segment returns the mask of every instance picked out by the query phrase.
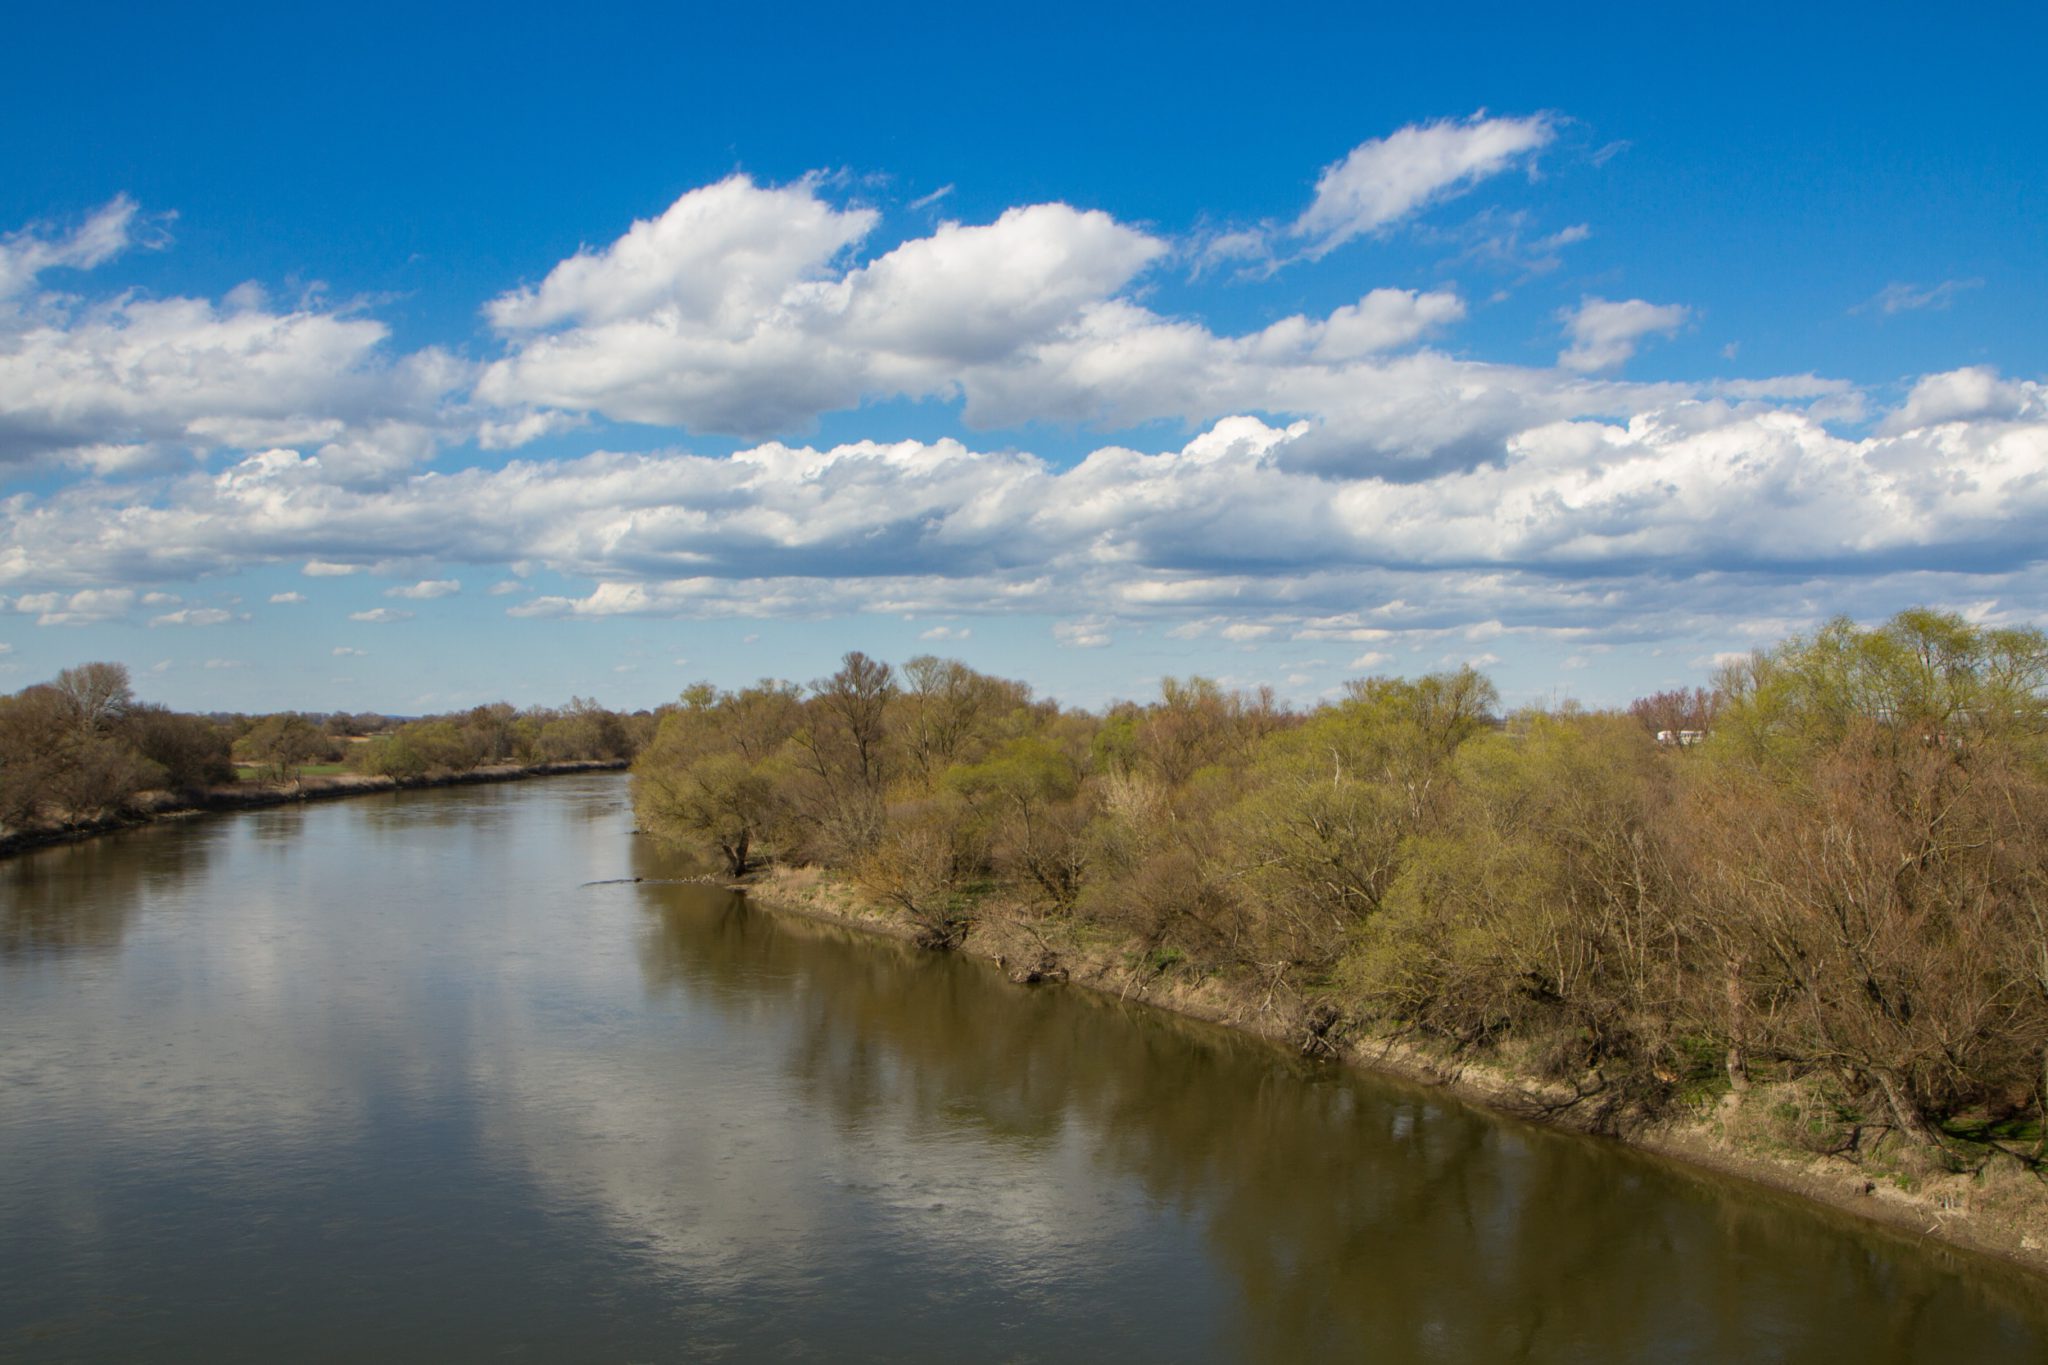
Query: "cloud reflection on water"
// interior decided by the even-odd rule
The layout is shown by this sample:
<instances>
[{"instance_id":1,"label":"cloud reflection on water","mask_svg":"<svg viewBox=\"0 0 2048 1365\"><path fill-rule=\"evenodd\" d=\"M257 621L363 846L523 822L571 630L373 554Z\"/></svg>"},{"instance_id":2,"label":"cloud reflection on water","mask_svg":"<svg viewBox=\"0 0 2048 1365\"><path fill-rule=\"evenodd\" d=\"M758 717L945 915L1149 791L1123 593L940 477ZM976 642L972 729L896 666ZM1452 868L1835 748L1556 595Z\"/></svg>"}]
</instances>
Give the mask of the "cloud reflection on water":
<instances>
[{"instance_id":1,"label":"cloud reflection on water","mask_svg":"<svg viewBox=\"0 0 2048 1365\"><path fill-rule=\"evenodd\" d=\"M678 867L629 833L621 781L598 777L267 812L5 864L7 951L0 965L0 1268L12 1267L14 1302L62 1301L111 1282L145 1298L172 1269L203 1279L216 1266L270 1287L260 1305L232 1284L204 1281L238 1311L318 1316L321 1303L396 1305L447 1315L470 1295L523 1340L550 1322L571 1342L597 1311L620 1339L759 1353L806 1342L909 1355L1003 1348L1039 1358L1137 1342L1153 1355L1387 1359L1910 1358L1927 1350L2021 1359L2048 1339L2039 1307L1824 1217L1581 1140L1488 1119L1427 1090L1310 1068L1258 1043L1081 991L1015 989L989 968L758 911L712 889L658 884Z\"/></svg>"}]
</instances>

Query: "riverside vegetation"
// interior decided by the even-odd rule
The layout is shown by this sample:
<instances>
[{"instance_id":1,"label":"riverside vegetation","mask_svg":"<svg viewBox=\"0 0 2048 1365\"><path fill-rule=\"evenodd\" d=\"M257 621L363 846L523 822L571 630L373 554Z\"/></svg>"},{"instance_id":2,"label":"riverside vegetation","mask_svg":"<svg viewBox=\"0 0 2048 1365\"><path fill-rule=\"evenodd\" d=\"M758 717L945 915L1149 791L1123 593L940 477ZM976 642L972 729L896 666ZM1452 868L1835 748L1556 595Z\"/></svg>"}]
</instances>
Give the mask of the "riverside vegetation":
<instances>
[{"instance_id":1,"label":"riverside vegetation","mask_svg":"<svg viewBox=\"0 0 2048 1365\"><path fill-rule=\"evenodd\" d=\"M2042 1115L2048 1088L2048 639L2033 629L1990 629L1932 611L1910 611L1875 629L1840 621L1723 669L1713 686L1642 699L1620 714L1566 707L1496 718L1496 689L1474 670L1349 683L1341 700L1304 712L1200 678L1166 680L1157 699L1087 714L1034 698L1028 687L926 655L895 669L857 652L819 682L686 691L634 763L634 804L644 830L693 845L782 900L807 898L847 917L886 917L935 950L968 946L1009 961L1020 980L1090 976L1096 984L1202 1007L1326 1055L1422 1057L1438 1073L1472 1066L1506 1078L1519 1107L1608 1133L1690 1132L1755 1159L1850 1171L1861 1190L1978 1221L1948 1234L2035 1261L2048 1229Z\"/></svg>"},{"instance_id":2,"label":"riverside vegetation","mask_svg":"<svg viewBox=\"0 0 2048 1365\"><path fill-rule=\"evenodd\" d=\"M1022 980L1074 978L1294 1039L1306 1051L1494 1079L1493 1098L1597 1131L1711 1137L1713 1146L1847 1174L1859 1188L1988 1225L1946 1231L2040 1263L2048 1225L2042 1101L2048 1089L2048 638L1916 610L1872 630L1842 621L1725 669L1712 686L1642 699L1621 714L1564 708L1498 717L1495 689L1475 671L1362 680L1308 713L1198 678L1165 681L1158 699L1088 714L1033 697L1030 688L927 655L896 669L857 653L809 688L771 680L729 693L701 684L656 713L490 706L402 723L373 715L199 716L138 702L119 664L86 664L0 701L0 846L265 789L435 779L579 760L634 761L634 802L643 829L699 848L770 897L900 928L928 946L1004 957Z\"/></svg>"},{"instance_id":3,"label":"riverside vegetation","mask_svg":"<svg viewBox=\"0 0 2048 1365\"><path fill-rule=\"evenodd\" d=\"M564 708L517 709L504 703L406 721L376 715L276 713L262 716L181 713L135 699L128 670L118 663L94 662L64 670L52 681L0 698L0 847L32 843L44 837L116 826L166 810L242 801L269 794L385 786L568 763L623 762L652 734L657 719L650 713L621 714L579 697Z\"/></svg>"}]
</instances>

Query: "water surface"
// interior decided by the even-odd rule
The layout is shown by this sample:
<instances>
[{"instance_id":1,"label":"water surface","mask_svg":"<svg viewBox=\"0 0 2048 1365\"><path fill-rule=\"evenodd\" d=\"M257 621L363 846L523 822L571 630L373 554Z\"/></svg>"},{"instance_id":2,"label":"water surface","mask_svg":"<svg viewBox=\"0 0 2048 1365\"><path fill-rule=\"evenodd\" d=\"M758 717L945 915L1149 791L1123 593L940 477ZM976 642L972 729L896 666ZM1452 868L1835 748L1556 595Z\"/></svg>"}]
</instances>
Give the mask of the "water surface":
<instances>
[{"instance_id":1,"label":"water surface","mask_svg":"<svg viewBox=\"0 0 2048 1365\"><path fill-rule=\"evenodd\" d=\"M740 897L703 887L584 883L677 874L678 861L634 836L623 778L602 774L393 795L156 827L0 863L0 1357L28 1359L795 1359L1569 1361L2048 1360L2048 1315L2023 1277L1608 1146L1499 1119L1416 1087L1302 1064L1263 1044L1075 990L1015 988L989 968L748 909Z\"/></svg>"}]
</instances>

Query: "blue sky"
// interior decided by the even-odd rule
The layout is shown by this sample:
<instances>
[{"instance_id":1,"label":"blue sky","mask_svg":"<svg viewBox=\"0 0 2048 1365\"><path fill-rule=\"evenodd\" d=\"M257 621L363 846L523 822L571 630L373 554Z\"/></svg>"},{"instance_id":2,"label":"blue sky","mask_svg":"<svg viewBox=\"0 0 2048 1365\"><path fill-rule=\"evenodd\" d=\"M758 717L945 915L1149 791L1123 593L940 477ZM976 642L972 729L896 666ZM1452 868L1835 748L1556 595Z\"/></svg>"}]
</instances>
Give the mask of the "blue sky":
<instances>
[{"instance_id":1,"label":"blue sky","mask_svg":"<svg viewBox=\"0 0 2048 1365\"><path fill-rule=\"evenodd\" d=\"M817 677L844 651L950 654L1081 705L1150 692L1160 674L1197 671L1311 700L1354 676L1479 662L1512 700L1609 702L1706 677L1716 660L1843 612L1870 619L1925 602L2000 623L2041 621L2048 458L2044 131L2031 64L2048 27L2034 7L1726 9L1675 18L1638 5L1556 19L1521 7L1414 12L1055 7L991 16L969 6L571 11L502 6L26 14L0 59L0 463L0 687L19 687L87 657L127 661L144 695L187 707L430 710L493 699L656 704L694 678Z\"/></svg>"}]
</instances>

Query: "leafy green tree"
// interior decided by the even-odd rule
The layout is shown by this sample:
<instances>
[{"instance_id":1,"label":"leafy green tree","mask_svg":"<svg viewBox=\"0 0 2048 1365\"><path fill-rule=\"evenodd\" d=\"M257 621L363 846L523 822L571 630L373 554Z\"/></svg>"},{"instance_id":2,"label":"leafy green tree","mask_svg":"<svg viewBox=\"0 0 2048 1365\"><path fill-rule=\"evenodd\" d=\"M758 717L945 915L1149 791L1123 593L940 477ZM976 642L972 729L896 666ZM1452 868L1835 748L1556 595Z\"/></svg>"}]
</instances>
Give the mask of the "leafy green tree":
<instances>
[{"instance_id":1,"label":"leafy green tree","mask_svg":"<svg viewBox=\"0 0 2048 1365\"><path fill-rule=\"evenodd\" d=\"M1352 982L1374 1009L1467 1042L1513 1033L1552 1045L1545 1065L1563 1074L1613 1062L1643 1081L1658 1068L1670 1043L1664 1010L1674 987L1669 863L1656 839L1666 786L1655 745L1638 727L1617 716L1532 715L1509 734L1480 737L1458 754L1453 789L1439 816L1410 839L1384 915L1367 925L1348 964Z\"/></svg>"},{"instance_id":2,"label":"leafy green tree","mask_svg":"<svg viewBox=\"0 0 2048 1365\"><path fill-rule=\"evenodd\" d=\"M1222 760L1230 743L1231 706L1229 697L1217 683L1205 677L1193 676L1184 681L1171 677L1162 678L1160 701L1145 712L1136 725L1136 747L1149 771L1169 788L1185 785L1199 769Z\"/></svg>"},{"instance_id":3,"label":"leafy green tree","mask_svg":"<svg viewBox=\"0 0 2048 1365\"><path fill-rule=\"evenodd\" d=\"M297 713L279 713L262 718L242 738L238 746L241 753L258 766L266 779L279 782L296 782L304 765L330 753L330 741L305 717Z\"/></svg>"},{"instance_id":4,"label":"leafy green tree","mask_svg":"<svg viewBox=\"0 0 2048 1365\"><path fill-rule=\"evenodd\" d=\"M959 947L974 922L977 903L985 892L986 849L961 799L949 794L899 805L872 848L861 854L852 867L857 882L870 896L899 910L913 923L919 945L943 951Z\"/></svg>"},{"instance_id":5,"label":"leafy green tree","mask_svg":"<svg viewBox=\"0 0 2048 1365\"><path fill-rule=\"evenodd\" d=\"M591 699L574 696L567 708L542 724L538 739L539 756L547 761L612 760L632 757L634 747L629 729L623 718Z\"/></svg>"},{"instance_id":6,"label":"leafy green tree","mask_svg":"<svg viewBox=\"0 0 2048 1365\"><path fill-rule=\"evenodd\" d=\"M1717 723L1724 745L1796 782L1800 770L1859 730L1875 726L1938 745L1953 746L1996 740L2041 759L2048 734L2048 636L2033 628L1980 628L1953 614L1912 609L1878 628L1865 629L1842 617L1809 637L1798 637L1723 672L1718 685L1725 702Z\"/></svg>"},{"instance_id":7,"label":"leafy green tree","mask_svg":"<svg viewBox=\"0 0 2048 1365\"><path fill-rule=\"evenodd\" d=\"M123 735L141 757L163 769L162 782L172 790L191 791L232 781L235 774L228 735L223 728L206 717L176 712L154 704L136 703L129 707L121 727Z\"/></svg>"},{"instance_id":8,"label":"leafy green tree","mask_svg":"<svg viewBox=\"0 0 2048 1365\"><path fill-rule=\"evenodd\" d=\"M946 784L983 817L997 870L1037 892L1053 910L1064 913L1073 909L1081 892L1090 856L1086 830L1091 809L1081 798L1081 776L1070 754L1047 737L1029 736L1009 740L980 763L955 766L946 773Z\"/></svg>"},{"instance_id":9,"label":"leafy green tree","mask_svg":"<svg viewBox=\"0 0 2048 1365\"><path fill-rule=\"evenodd\" d=\"M2048 1090L2048 946L2042 907L2048 886L2048 771L2042 745L2048 726L2048 641L2037 631L1978 628L1956 616L1915 610L1868 631L1838 620L1810 638L1795 639L1723 677L1727 707L1688 785L1684 815L1702 939L1719 965L1733 1040L1833 1078L1918 1143L1936 1144L1943 1118L2016 1089Z\"/></svg>"},{"instance_id":10,"label":"leafy green tree","mask_svg":"<svg viewBox=\"0 0 2048 1365\"><path fill-rule=\"evenodd\" d=\"M883 834L885 796L893 765L892 738L888 723L892 700L898 693L892 668L856 650L845 654L839 671L813 683L803 710L803 720L790 741L793 761L807 779L796 795L808 812L821 847L848 861L875 848Z\"/></svg>"},{"instance_id":11,"label":"leafy green tree","mask_svg":"<svg viewBox=\"0 0 2048 1365\"><path fill-rule=\"evenodd\" d=\"M635 808L643 825L658 835L707 845L716 851L727 874L738 877L751 870L757 843L780 822L784 806L773 775L736 752L705 754L683 765L644 764L635 775Z\"/></svg>"},{"instance_id":12,"label":"leafy green tree","mask_svg":"<svg viewBox=\"0 0 2048 1365\"><path fill-rule=\"evenodd\" d=\"M928 794L934 791L948 768L957 763L978 761L995 744L1041 725L1057 709L1035 710L1029 685L980 673L959 662L923 654L903 665L894 725L901 738L900 745L921 788Z\"/></svg>"},{"instance_id":13,"label":"leafy green tree","mask_svg":"<svg viewBox=\"0 0 2048 1365\"><path fill-rule=\"evenodd\" d=\"M402 782L428 776L433 766L430 756L415 743L415 735L410 726L403 726L390 734L373 737L352 752L350 761L368 775L389 777Z\"/></svg>"},{"instance_id":14,"label":"leafy green tree","mask_svg":"<svg viewBox=\"0 0 2048 1365\"><path fill-rule=\"evenodd\" d=\"M762 848L787 827L791 801L791 765L785 754L802 719L800 698L793 685L765 680L735 693L722 693L705 682L684 691L681 705L666 712L653 739L634 762L634 804L642 825L658 835L714 851L729 875L742 876L754 867Z\"/></svg>"},{"instance_id":15,"label":"leafy green tree","mask_svg":"<svg viewBox=\"0 0 2048 1365\"><path fill-rule=\"evenodd\" d=\"M1166 680L1156 701L1092 716L1032 702L1028 689L926 655L895 671L857 652L807 691L769 683L731 695L701 684L665 712L636 764L636 803L649 830L703 846L736 874L771 856L835 866L936 946L954 945L992 895L1014 916L1068 916L1070 933L1125 939L1143 961L1183 962L1251 991L1259 1009L1321 1008L1482 1048L1575 1082L1617 1114L1653 1108L1723 1066L1738 1087L1754 1063L1925 1142L1962 1111L2039 1114L2048 1083L2048 648L2038 631L1987 629L1938 612L1909 612L1874 630L1840 621L1727 669L1715 687L1650 697L1625 716L1566 711L1497 720L1498 694L1475 670L1352 682L1341 701L1297 717L1264 692L1229 691L1209 679ZM1670 728L1714 731L1684 758L1652 737Z\"/></svg>"}]
</instances>

